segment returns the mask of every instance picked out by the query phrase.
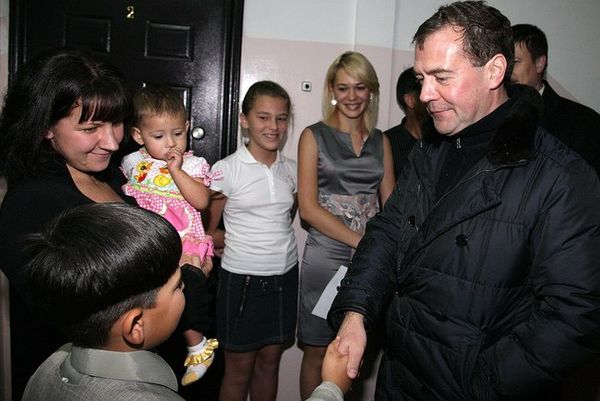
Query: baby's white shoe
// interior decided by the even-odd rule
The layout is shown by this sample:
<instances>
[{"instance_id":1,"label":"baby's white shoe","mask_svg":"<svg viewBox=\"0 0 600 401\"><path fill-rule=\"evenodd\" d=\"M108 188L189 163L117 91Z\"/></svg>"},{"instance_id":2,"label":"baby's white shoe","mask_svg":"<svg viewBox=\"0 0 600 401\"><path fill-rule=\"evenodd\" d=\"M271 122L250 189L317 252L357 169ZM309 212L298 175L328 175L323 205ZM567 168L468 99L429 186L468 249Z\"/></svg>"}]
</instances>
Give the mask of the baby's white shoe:
<instances>
[{"instance_id":1,"label":"baby's white shoe","mask_svg":"<svg viewBox=\"0 0 600 401\"><path fill-rule=\"evenodd\" d=\"M184 363L187 368L186 372L181 380L181 385L186 386L197 381L204 376L207 370L211 365L214 359L214 350L218 348L218 339L208 339L204 338L202 342L192 347L188 347L188 355Z\"/></svg>"}]
</instances>

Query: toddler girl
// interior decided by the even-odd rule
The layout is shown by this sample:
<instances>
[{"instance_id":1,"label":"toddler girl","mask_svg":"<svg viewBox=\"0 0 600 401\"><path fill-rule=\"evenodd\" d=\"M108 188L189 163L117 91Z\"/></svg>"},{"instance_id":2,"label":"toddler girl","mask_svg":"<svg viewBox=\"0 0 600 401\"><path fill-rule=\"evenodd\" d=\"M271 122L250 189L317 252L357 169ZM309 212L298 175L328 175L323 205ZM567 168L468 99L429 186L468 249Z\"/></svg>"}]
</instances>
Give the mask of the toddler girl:
<instances>
[{"instance_id":1,"label":"toddler girl","mask_svg":"<svg viewBox=\"0 0 600 401\"><path fill-rule=\"evenodd\" d=\"M199 210L206 209L210 200L210 192L207 187L211 183L210 167L204 158L193 156L191 151L186 152L189 123L186 118L185 108L181 99L173 89L166 87L144 87L134 96L134 126L132 130L133 139L143 147L138 151L124 157L121 167L128 180L123 189L126 194L135 198L139 206L162 215L176 228L182 239L183 258L199 257L202 271L206 277L212 268L213 245L212 238L205 234ZM206 294L197 294L198 284L205 279L197 269L183 269L185 286L186 304L182 318L185 339L188 347L188 356L185 362L187 369L181 384L187 385L201 378L213 361L213 350L219 345L215 339L207 340L202 333L202 328L210 323Z\"/></svg>"}]
</instances>

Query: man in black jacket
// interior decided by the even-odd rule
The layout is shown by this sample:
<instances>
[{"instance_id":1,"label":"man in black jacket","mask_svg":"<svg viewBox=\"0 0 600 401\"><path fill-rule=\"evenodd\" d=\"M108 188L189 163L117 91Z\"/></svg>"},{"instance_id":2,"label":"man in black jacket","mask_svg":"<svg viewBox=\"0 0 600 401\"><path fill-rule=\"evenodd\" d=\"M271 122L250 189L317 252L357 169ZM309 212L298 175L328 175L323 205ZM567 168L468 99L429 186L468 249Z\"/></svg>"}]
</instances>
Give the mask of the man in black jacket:
<instances>
[{"instance_id":1,"label":"man in black jacket","mask_svg":"<svg viewBox=\"0 0 600 401\"><path fill-rule=\"evenodd\" d=\"M546 73L548 60L548 44L544 32L536 26L528 24L517 24L512 27L515 50L515 64L511 78L512 82L528 85L534 88L540 92L544 101L544 111L540 124L544 128L578 153L593 166L600 177L600 114L588 107L560 96L544 78Z\"/></svg>"},{"instance_id":2,"label":"man in black jacket","mask_svg":"<svg viewBox=\"0 0 600 401\"><path fill-rule=\"evenodd\" d=\"M367 338L365 332L383 317L387 337L376 389L376 400L441 400L552 399L554 381L584 363L599 349L600 315L600 219L600 183L592 168L578 155L537 125L542 106L540 95L528 86L507 87L515 54L509 20L496 9L476 0L443 5L415 34L415 73L422 83L421 97L439 134L424 135L423 147L415 148L404 173L381 213L370 221L327 318L338 330L340 352L349 355L347 375L356 378Z\"/></svg>"}]
</instances>

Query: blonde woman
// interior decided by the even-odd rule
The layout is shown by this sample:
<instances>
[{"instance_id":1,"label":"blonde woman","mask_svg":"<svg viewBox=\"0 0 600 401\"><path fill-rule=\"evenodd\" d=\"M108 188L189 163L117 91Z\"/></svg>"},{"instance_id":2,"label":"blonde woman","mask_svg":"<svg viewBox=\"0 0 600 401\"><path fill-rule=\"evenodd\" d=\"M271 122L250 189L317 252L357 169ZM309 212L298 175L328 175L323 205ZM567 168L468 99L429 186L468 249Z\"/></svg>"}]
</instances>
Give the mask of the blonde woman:
<instances>
[{"instance_id":1,"label":"blonde woman","mask_svg":"<svg viewBox=\"0 0 600 401\"><path fill-rule=\"evenodd\" d=\"M323 120L306 128L300 138L298 154L298 196L300 216L309 227L301 269L300 302L298 337L304 352L300 379L302 399L306 399L321 381L321 366L327 345L335 338L335 332L330 329L326 320L311 313L326 285L341 265L349 265L352 254L363 234L367 221L377 213L392 191L395 183L390 143L380 130L375 128L378 113L379 85L376 73L372 65L361 53L347 51L334 60L327 72L323 98Z\"/></svg>"}]
</instances>

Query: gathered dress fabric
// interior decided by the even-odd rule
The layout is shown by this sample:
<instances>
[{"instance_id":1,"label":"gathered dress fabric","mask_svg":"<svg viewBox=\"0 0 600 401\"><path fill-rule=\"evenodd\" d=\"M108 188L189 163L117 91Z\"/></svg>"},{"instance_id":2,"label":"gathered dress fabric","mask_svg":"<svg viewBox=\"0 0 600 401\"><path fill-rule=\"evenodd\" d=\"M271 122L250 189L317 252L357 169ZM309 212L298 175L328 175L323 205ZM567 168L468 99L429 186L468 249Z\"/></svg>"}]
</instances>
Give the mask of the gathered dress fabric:
<instances>
[{"instance_id":1,"label":"gathered dress fabric","mask_svg":"<svg viewBox=\"0 0 600 401\"><path fill-rule=\"evenodd\" d=\"M357 232L364 232L366 224L379 210L378 189L384 173L383 160L383 133L377 129L373 130L364 143L359 156L354 152L350 135L328 126L322 121L310 126L316 142L318 150L318 194L320 206L339 218L345 225ZM309 227L302 261L300 279L300 301L298 331L298 338L302 343L314 346L326 346L333 338L335 333L328 325L325 319L312 314L313 309L326 286L342 264L348 267L353 252L352 248L321 233L313 227Z\"/></svg>"}]
</instances>

